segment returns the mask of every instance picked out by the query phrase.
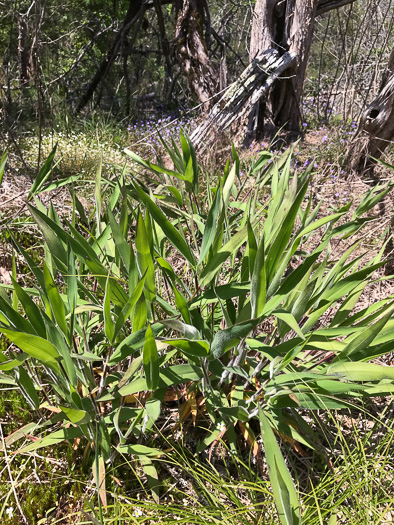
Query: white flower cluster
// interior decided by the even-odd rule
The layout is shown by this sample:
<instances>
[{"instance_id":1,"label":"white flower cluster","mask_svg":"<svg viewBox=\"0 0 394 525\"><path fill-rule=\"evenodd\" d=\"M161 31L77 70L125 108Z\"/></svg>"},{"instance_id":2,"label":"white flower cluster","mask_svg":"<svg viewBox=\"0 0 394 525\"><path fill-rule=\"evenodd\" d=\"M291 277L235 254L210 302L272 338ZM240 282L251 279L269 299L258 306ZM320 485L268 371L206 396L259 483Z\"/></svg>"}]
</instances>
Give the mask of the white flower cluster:
<instances>
[{"instance_id":1,"label":"white flower cluster","mask_svg":"<svg viewBox=\"0 0 394 525\"><path fill-rule=\"evenodd\" d=\"M143 514L141 509L137 507L138 508L135 508L133 513L133 517L141 517Z\"/></svg>"},{"instance_id":2,"label":"white flower cluster","mask_svg":"<svg viewBox=\"0 0 394 525\"><path fill-rule=\"evenodd\" d=\"M121 170L126 160L125 156L121 153L121 149L106 141L100 142L97 139L93 141L91 136L85 133L72 132L70 133L55 132L55 133L42 136L41 149L41 165L51 152L55 144L58 144L55 158L55 162L59 161L57 168L62 177L79 174L88 175L94 175L102 158L103 173L113 173L116 169ZM37 161L39 146L39 140L35 137L28 140L29 158L32 163Z\"/></svg>"}]
</instances>

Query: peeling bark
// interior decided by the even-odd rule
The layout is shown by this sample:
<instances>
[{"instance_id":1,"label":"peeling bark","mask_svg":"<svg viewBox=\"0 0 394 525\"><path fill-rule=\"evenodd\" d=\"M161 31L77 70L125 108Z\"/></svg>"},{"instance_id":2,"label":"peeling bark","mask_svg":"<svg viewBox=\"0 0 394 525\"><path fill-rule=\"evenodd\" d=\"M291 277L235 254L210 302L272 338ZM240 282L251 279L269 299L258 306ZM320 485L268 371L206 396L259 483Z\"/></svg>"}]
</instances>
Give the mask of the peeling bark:
<instances>
[{"instance_id":1,"label":"peeling bark","mask_svg":"<svg viewBox=\"0 0 394 525\"><path fill-rule=\"evenodd\" d=\"M260 98L266 96L274 82L283 72L294 64L295 60L295 55L290 53L285 53L282 57L276 49L268 49L255 58L244 71L238 80L231 85L222 96L218 102L214 105L207 118L191 135L191 140L196 146L204 149L210 146L217 134L226 131L236 120L240 119L252 109Z\"/></svg>"},{"instance_id":2,"label":"peeling bark","mask_svg":"<svg viewBox=\"0 0 394 525\"><path fill-rule=\"evenodd\" d=\"M360 173L369 173L371 176L376 162L374 159L378 159L388 145L394 141L394 47L390 56L388 65L383 76L378 95L375 98L369 105L362 114L359 124L357 132L352 142L351 148L348 155L347 162L350 168Z\"/></svg>"},{"instance_id":3,"label":"peeling bark","mask_svg":"<svg viewBox=\"0 0 394 525\"><path fill-rule=\"evenodd\" d=\"M281 55L288 52L296 56L296 60L288 71L286 78L278 80L268 97L260 102L260 107L256 115L257 121L255 127L258 134L264 134L264 126L268 121L276 127L281 127L287 131L300 131L300 102L303 90L304 82L317 10L318 0L256 0L252 30L251 45L251 60L256 53L268 48L276 48Z\"/></svg>"}]
</instances>

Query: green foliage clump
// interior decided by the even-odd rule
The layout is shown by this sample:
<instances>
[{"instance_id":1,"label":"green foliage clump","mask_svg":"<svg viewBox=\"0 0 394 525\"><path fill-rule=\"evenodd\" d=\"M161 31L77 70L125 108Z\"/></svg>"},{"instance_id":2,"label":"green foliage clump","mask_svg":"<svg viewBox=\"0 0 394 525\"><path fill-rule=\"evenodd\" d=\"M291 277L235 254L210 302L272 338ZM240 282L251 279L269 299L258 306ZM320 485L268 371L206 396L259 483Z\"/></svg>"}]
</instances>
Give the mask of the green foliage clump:
<instances>
[{"instance_id":1,"label":"green foliage clump","mask_svg":"<svg viewBox=\"0 0 394 525\"><path fill-rule=\"evenodd\" d=\"M326 454L317 432L306 415L318 411L352 408L368 397L390 395L394 390L394 368L369 362L392 351L394 300L391 296L359 311L355 310L358 299L384 265L383 249L368 259L351 238L372 219L365 216L391 189L390 183L369 190L349 218L350 201L329 215L322 215L308 193L313 165L295 175L291 168L292 148L276 157L266 151L247 173L253 180L254 192L246 192L236 150L213 187L207 180L206 203L199 202L199 167L191 141L181 133L181 147L164 145L174 167L166 168L159 159L156 165L130 153L135 166L146 171L105 180L113 192L105 203L102 194L102 165L95 176L95 213L90 215L75 194L69 220L50 207L28 205L32 218L43 233L45 260L38 267L15 237L12 241L35 278L35 289L25 289L13 279L12 295L0 295L0 332L15 344L9 352L0 354L0 382L19 388L32 409L55 408L53 414L36 425L35 433L42 432L38 440L18 450L24 455L65 440L86 439L91 445L90 458L100 504L100 520L107 502L106 477L117 455L132 461L134 472L141 471L154 501L159 502L160 482L156 461L165 455L156 433L169 396L181 391L184 402L179 415L182 422L190 417L203 431L196 453L212 448L224 438L231 454L236 455L241 436L256 451L257 433L261 435L276 505L281 523L300 523L301 505L275 436L310 449L324 461ZM50 161L31 187L30 196L40 193L49 169ZM342 240L347 250L337 259L331 248Z\"/></svg>"}]
</instances>

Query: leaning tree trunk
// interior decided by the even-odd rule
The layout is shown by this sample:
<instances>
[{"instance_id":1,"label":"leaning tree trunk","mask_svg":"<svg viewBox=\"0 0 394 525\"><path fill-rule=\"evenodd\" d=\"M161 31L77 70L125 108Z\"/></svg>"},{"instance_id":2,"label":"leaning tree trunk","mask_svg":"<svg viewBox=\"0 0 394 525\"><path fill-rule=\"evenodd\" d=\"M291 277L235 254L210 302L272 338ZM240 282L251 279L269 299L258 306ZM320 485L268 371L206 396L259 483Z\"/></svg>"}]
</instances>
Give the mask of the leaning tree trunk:
<instances>
[{"instance_id":1,"label":"leaning tree trunk","mask_svg":"<svg viewBox=\"0 0 394 525\"><path fill-rule=\"evenodd\" d=\"M252 124L252 131L262 135L266 132L281 127L287 130L300 132L300 104L312 38L315 17L326 12L353 2L355 0L256 0L252 29L250 49L251 63L244 71L238 81L231 85L209 112L205 121L192 134L196 147L210 147L215 137L215 133L226 131L232 123L249 113L249 125Z\"/></svg>"},{"instance_id":2,"label":"leaning tree trunk","mask_svg":"<svg viewBox=\"0 0 394 525\"><path fill-rule=\"evenodd\" d=\"M394 141L394 47L390 56L388 65L382 79L381 85L378 94L365 110L362 114L356 135L352 142L351 148L348 157L348 164L351 168L359 173L367 173L371 176L376 163L375 159L380 157L387 146Z\"/></svg>"},{"instance_id":3,"label":"leaning tree trunk","mask_svg":"<svg viewBox=\"0 0 394 525\"><path fill-rule=\"evenodd\" d=\"M258 121L255 125L256 131L261 134L265 132L264 125L268 121L276 127L280 127L289 131L299 131L301 114L300 109L300 104L310 49L312 41L314 25L318 6L318 0L257 0L256 2L252 27L250 51L250 58L252 59L267 48L276 48L281 55L288 52L296 56L296 60L286 72L286 77L278 79L269 96L261 101L259 110L255 113Z\"/></svg>"},{"instance_id":4,"label":"leaning tree trunk","mask_svg":"<svg viewBox=\"0 0 394 525\"><path fill-rule=\"evenodd\" d=\"M209 13L206 0L175 0L176 12L176 22L174 44L174 51L181 70L187 81L191 90L202 104L204 104L205 111L212 106L214 97L219 89L219 76L218 72L214 67L209 57L206 38L204 34L204 26L208 20Z\"/></svg>"},{"instance_id":5,"label":"leaning tree trunk","mask_svg":"<svg viewBox=\"0 0 394 525\"><path fill-rule=\"evenodd\" d=\"M250 111L262 97L266 96L275 81L285 70L290 68L295 60L295 56L289 52L281 56L277 50L273 49L268 49L256 57L243 72L238 80L231 85L225 92L211 110L208 118L201 123L191 135L191 139L194 144L201 149L205 149L211 145L215 139L217 134L228 130L235 121L240 119Z\"/></svg>"}]
</instances>

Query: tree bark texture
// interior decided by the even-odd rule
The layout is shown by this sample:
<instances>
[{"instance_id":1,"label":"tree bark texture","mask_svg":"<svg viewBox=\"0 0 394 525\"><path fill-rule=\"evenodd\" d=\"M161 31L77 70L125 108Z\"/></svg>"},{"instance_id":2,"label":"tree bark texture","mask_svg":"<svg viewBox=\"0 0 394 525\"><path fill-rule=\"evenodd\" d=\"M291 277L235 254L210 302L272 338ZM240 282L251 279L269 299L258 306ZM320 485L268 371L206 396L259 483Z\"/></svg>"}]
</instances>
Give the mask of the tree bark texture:
<instances>
[{"instance_id":1,"label":"tree bark texture","mask_svg":"<svg viewBox=\"0 0 394 525\"><path fill-rule=\"evenodd\" d=\"M266 100L262 100L258 114L259 122L256 128L258 133L264 133L264 121L270 121L275 126L290 131L300 131L300 104L308 61L318 4L318 0L257 0L256 2L252 27L250 51L250 59L268 48L276 48L280 55L289 52L297 58L286 74L286 78L279 79Z\"/></svg>"},{"instance_id":2,"label":"tree bark texture","mask_svg":"<svg viewBox=\"0 0 394 525\"><path fill-rule=\"evenodd\" d=\"M379 158L387 146L394 141L394 47L391 52L388 64L383 76L378 95L375 98L369 105L362 114L356 135L352 143L348 158L348 163L352 169L360 173L368 172L371 176L375 165L375 159Z\"/></svg>"},{"instance_id":3,"label":"tree bark texture","mask_svg":"<svg viewBox=\"0 0 394 525\"><path fill-rule=\"evenodd\" d=\"M182 72L186 79L192 92L196 95L197 99L204 105L204 109L209 109L213 104L213 99L219 89L219 76L218 72L214 67L208 55L207 40L204 34L204 25L209 16L208 8L206 0L176 0L175 4L176 8L176 22L174 42L174 49L176 57Z\"/></svg>"},{"instance_id":4,"label":"tree bark texture","mask_svg":"<svg viewBox=\"0 0 394 525\"><path fill-rule=\"evenodd\" d=\"M249 65L244 71L238 80L227 89L218 102L214 105L207 118L191 135L191 139L194 144L201 149L204 149L211 145L217 133L224 132L230 127L232 123L241 118L251 110L260 98L266 96L274 82L284 71L292 66L296 58L294 54L287 52L281 56L277 50L273 49L268 49L253 59Z\"/></svg>"},{"instance_id":5,"label":"tree bark texture","mask_svg":"<svg viewBox=\"0 0 394 525\"><path fill-rule=\"evenodd\" d=\"M19 86L22 87L26 86L29 82L29 74L28 69L29 57L28 52L26 47L27 33L27 26L26 21L21 14L18 19L18 56L19 78Z\"/></svg>"}]
</instances>

